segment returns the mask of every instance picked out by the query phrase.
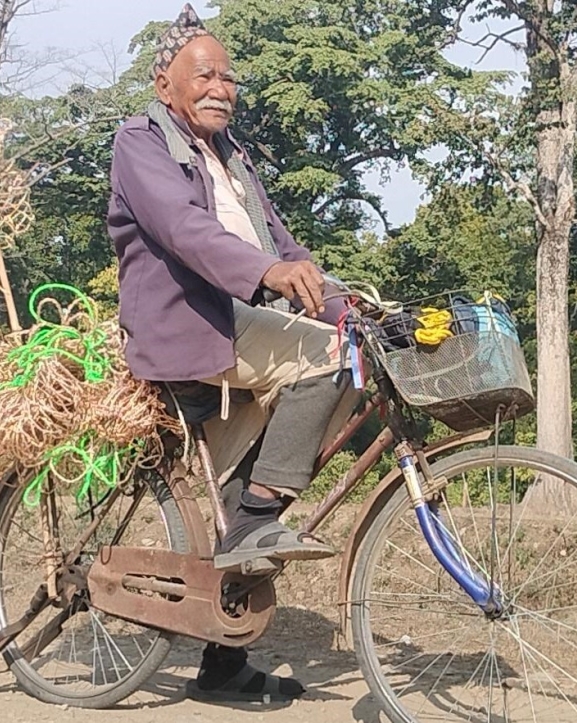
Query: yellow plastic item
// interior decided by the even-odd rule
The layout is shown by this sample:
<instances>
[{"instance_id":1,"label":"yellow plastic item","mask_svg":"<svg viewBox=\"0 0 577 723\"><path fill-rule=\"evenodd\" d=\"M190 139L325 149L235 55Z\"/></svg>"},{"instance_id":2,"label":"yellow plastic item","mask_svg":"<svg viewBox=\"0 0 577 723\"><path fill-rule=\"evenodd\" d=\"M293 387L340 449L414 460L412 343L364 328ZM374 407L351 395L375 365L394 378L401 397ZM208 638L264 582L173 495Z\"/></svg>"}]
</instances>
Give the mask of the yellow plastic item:
<instances>
[{"instance_id":1,"label":"yellow plastic item","mask_svg":"<svg viewBox=\"0 0 577 723\"><path fill-rule=\"evenodd\" d=\"M437 345L448 338L452 337L453 333L450 330L450 325L453 321L452 316L448 310L439 310L433 307L422 308L422 315L416 319L424 328L416 330L414 334L416 340L419 344L430 345Z\"/></svg>"},{"instance_id":2,"label":"yellow plastic item","mask_svg":"<svg viewBox=\"0 0 577 723\"><path fill-rule=\"evenodd\" d=\"M419 329L414 332L415 338L419 344L430 345L438 345L443 341L453 336L453 334L449 329L439 328L434 328L430 329Z\"/></svg>"}]
</instances>

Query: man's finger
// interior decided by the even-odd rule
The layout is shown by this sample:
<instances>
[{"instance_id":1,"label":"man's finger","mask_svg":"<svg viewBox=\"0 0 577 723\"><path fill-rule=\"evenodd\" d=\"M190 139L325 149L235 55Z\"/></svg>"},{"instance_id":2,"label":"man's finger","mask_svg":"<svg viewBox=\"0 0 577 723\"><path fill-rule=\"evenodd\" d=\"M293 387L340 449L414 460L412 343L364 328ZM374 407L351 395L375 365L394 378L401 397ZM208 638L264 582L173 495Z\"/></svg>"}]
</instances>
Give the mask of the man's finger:
<instances>
[{"instance_id":1,"label":"man's finger","mask_svg":"<svg viewBox=\"0 0 577 723\"><path fill-rule=\"evenodd\" d=\"M307 274L304 279L304 282L307 287L315 305L315 309L318 313L322 313L324 310L324 301L323 297L324 287L324 280L322 276L315 267L311 264L307 270Z\"/></svg>"},{"instance_id":2,"label":"man's finger","mask_svg":"<svg viewBox=\"0 0 577 723\"><path fill-rule=\"evenodd\" d=\"M306 285L303 282L301 277L294 282L293 286L296 293L300 299L308 315L308 316L316 317L316 308L312 297Z\"/></svg>"},{"instance_id":3,"label":"man's finger","mask_svg":"<svg viewBox=\"0 0 577 723\"><path fill-rule=\"evenodd\" d=\"M296 290L309 316L316 317L322 307L322 293L316 284L312 283L305 278L301 277L294 285Z\"/></svg>"}]
</instances>

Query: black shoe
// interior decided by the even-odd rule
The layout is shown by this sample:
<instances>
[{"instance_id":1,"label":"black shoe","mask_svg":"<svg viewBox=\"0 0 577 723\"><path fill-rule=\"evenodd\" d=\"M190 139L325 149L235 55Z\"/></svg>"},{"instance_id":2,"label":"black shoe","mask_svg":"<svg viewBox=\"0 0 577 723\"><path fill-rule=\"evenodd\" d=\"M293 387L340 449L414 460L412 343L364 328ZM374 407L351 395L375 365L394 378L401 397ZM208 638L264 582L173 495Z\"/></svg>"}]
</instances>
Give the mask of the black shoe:
<instances>
[{"instance_id":1,"label":"black shoe","mask_svg":"<svg viewBox=\"0 0 577 723\"><path fill-rule=\"evenodd\" d=\"M256 669L247 662L247 655L244 649L233 649L222 646L208 645L204 652L203 659L197 679L188 681L186 685L187 697L208 702L214 701L227 702L262 702L267 699L271 701L288 701L301 697L306 689L295 679L270 675Z\"/></svg>"}]
</instances>

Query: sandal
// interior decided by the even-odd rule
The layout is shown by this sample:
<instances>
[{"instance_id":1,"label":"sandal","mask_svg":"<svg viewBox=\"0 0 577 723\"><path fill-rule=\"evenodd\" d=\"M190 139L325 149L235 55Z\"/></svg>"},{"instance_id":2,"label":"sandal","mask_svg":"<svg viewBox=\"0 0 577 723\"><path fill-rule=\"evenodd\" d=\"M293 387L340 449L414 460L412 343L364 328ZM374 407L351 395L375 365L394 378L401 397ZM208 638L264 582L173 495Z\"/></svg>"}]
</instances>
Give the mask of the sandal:
<instances>
[{"instance_id":1,"label":"sandal","mask_svg":"<svg viewBox=\"0 0 577 723\"><path fill-rule=\"evenodd\" d=\"M299 698L305 691L301 684L294 679L265 674L247 663L238 673L219 687L206 690L199 688L197 680L189 680L186 685L186 696L193 699L204 702L263 702L266 696L272 701L285 701Z\"/></svg>"},{"instance_id":2,"label":"sandal","mask_svg":"<svg viewBox=\"0 0 577 723\"><path fill-rule=\"evenodd\" d=\"M309 533L292 531L279 522L275 521L267 524L250 533L230 552L219 554L214 557L214 565L215 569L231 572L240 572L244 574L263 574L251 571L254 562L263 558L271 560L308 560L332 557L336 554L333 548L319 540Z\"/></svg>"}]
</instances>

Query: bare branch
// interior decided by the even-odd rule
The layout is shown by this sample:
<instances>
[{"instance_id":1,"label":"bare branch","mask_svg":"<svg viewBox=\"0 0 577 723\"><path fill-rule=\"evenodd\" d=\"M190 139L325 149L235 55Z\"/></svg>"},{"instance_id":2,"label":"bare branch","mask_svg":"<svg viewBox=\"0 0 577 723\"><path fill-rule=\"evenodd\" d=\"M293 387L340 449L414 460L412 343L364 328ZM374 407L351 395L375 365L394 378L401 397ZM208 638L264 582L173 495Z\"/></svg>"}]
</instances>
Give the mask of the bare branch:
<instances>
[{"instance_id":1,"label":"bare branch","mask_svg":"<svg viewBox=\"0 0 577 723\"><path fill-rule=\"evenodd\" d=\"M474 0L464 0L463 5L457 10L457 16L447 37L440 47L444 49L455 43L456 41L460 39L459 35L462 30L461 23L463 19L464 15L468 8L474 4Z\"/></svg>"},{"instance_id":2,"label":"bare branch","mask_svg":"<svg viewBox=\"0 0 577 723\"><path fill-rule=\"evenodd\" d=\"M121 59L121 53L114 43L112 40L106 43L98 42L88 51L93 54L97 52L104 63L102 68L92 61L89 63L78 58L69 58L75 62L63 63L62 68L65 72L65 76L69 85L72 77L82 85L93 90L98 90L104 86L113 87L117 83L124 68Z\"/></svg>"},{"instance_id":3,"label":"bare branch","mask_svg":"<svg viewBox=\"0 0 577 723\"><path fill-rule=\"evenodd\" d=\"M266 145L257 140L252 134L240 128L235 131L242 137L244 141L249 142L258 151L260 155L278 170L280 171L284 170L283 164Z\"/></svg>"},{"instance_id":4,"label":"bare branch","mask_svg":"<svg viewBox=\"0 0 577 723\"><path fill-rule=\"evenodd\" d=\"M63 139L68 135L76 132L88 126L92 126L104 123L123 120L124 116L120 114L114 114L112 115L93 118L69 125L54 132L46 130L45 135L39 138L20 152L11 157L11 161L18 161L23 159L43 147L48 143Z\"/></svg>"},{"instance_id":5,"label":"bare branch","mask_svg":"<svg viewBox=\"0 0 577 723\"><path fill-rule=\"evenodd\" d=\"M33 172L28 171L27 186L30 188L37 184L52 173L62 167L66 166L70 161L69 157L64 157L61 161L51 164L42 167L42 170L37 170L40 166L36 165L33 170Z\"/></svg>"},{"instance_id":6,"label":"bare branch","mask_svg":"<svg viewBox=\"0 0 577 723\"><path fill-rule=\"evenodd\" d=\"M325 211L332 205L342 199L342 195L338 194L336 196L330 197L323 202L313 213L319 218L321 218Z\"/></svg>"},{"instance_id":7,"label":"bare branch","mask_svg":"<svg viewBox=\"0 0 577 723\"><path fill-rule=\"evenodd\" d=\"M494 168L499 172L509 190L517 192L532 206L537 219L544 229L550 229L550 224L545 215L537 198L527 182L515 179L505 167L497 156L487 151L484 154Z\"/></svg>"},{"instance_id":8,"label":"bare branch","mask_svg":"<svg viewBox=\"0 0 577 723\"><path fill-rule=\"evenodd\" d=\"M559 47L556 41L546 30L546 26L541 21L540 16L531 10L531 6L524 3L520 4L517 0L501 0L506 9L523 21L526 27L531 29L532 32L543 40L548 46L553 55L558 58Z\"/></svg>"},{"instance_id":9,"label":"bare branch","mask_svg":"<svg viewBox=\"0 0 577 723\"><path fill-rule=\"evenodd\" d=\"M346 189L341 189L338 193L326 200L314 211L314 215L320 218L328 208L338 202L350 200L356 200L370 205L377 214L387 230L389 227L389 223L386 217L386 213L383 211L378 198L370 194L364 195L360 192L351 191Z\"/></svg>"},{"instance_id":10,"label":"bare branch","mask_svg":"<svg viewBox=\"0 0 577 723\"><path fill-rule=\"evenodd\" d=\"M0 82L0 88L9 93L24 93L29 92L39 85L49 83L61 73L63 63L78 57L78 52L63 51L48 47L45 52L37 55L31 54L20 48L6 48L6 55L0 59L0 65L3 71L3 76ZM51 75L46 75L47 69L51 69ZM38 77L39 70L43 74Z\"/></svg>"},{"instance_id":11,"label":"bare branch","mask_svg":"<svg viewBox=\"0 0 577 723\"><path fill-rule=\"evenodd\" d=\"M525 23L500 33L495 33L487 29L487 33L483 37L476 41L471 41L461 38L459 41L469 46L482 48L484 51L476 62L478 64L482 62L485 58L495 47L500 41L510 46L517 51L524 49L525 44L511 40L507 37L525 29ZM489 44L485 45L487 40L490 40Z\"/></svg>"},{"instance_id":12,"label":"bare branch","mask_svg":"<svg viewBox=\"0 0 577 723\"><path fill-rule=\"evenodd\" d=\"M42 0L0 0L0 68L6 76L6 67L13 66L7 77L2 78L1 87L9 92L23 89L14 87L16 83L29 78L40 69L44 69L46 65L52 64L57 52L53 49L49 49L42 57L37 59L14 41L13 25L15 20L52 12L58 8L59 0L54 0L48 7L43 7L46 3Z\"/></svg>"}]
</instances>

